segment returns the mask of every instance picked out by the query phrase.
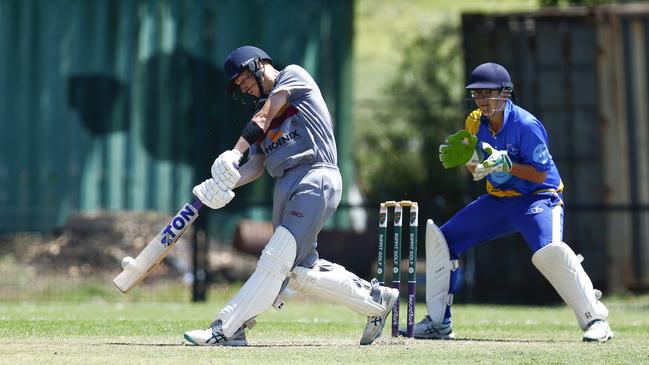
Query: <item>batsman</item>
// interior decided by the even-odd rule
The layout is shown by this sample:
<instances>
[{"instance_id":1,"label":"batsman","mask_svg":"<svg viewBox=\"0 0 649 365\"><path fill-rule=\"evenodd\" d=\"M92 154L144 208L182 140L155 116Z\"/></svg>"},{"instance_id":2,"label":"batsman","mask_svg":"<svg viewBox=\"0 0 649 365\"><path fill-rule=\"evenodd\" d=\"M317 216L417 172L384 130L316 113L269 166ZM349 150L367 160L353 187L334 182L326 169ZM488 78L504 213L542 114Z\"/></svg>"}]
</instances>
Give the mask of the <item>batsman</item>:
<instances>
[{"instance_id":1,"label":"batsman","mask_svg":"<svg viewBox=\"0 0 649 365\"><path fill-rule=\"evenodd\" d=\"M275 180L272 217L274 233L265 247L253 273L233 299L222 309L208 328L185 332L184 337L189 343L197 345L247 346L245 330L254 326L256 316L274 306L279 309L283 303L283 292L286 287L305 294L341 304L367 317L367 324L360 341L361 345L371 344L381 334L385 320L398 296L398 290L381 287L375 279L371 283L361 279L341 266L319 258L317 250L317 235L327 220L335 211L341 199L342 187L341 175L337 166L337 155L332 119L318 86L306 70L298 65L290 65L281 70L275 69L271 58L265 51L253 46L242 46L231 52L224 62L228 92L238 98L248 96L257 99L257 111L243 130L233 149L223 152L214 162L211 171L211 178L193 188L193 192L203 203L213 209L221 209L235 197L233 189L256 180L263 173L264 167ZM243 154L246 150L250 153L247 162L239 167Z\"/></svg>"},{"instance_id":2,"label":"batsman","mask_svg":"<svg viewBox=\"0 0 649 365\"><path fill-rule=\"evenodd\" d=\"M473 69L466 87L477 108L466 118L465 129L451 136L440 147L440 160L446 169L465 164L475 181L486 180L486 192L454 215L451 219L439 228L430 219L427 224L426 239L427 283L426 288L427 316L415 326L415 337L427 339L448 339L454 337L451 318L452 297L457 288L458 258L474 245L517 232L523 236L531 252L531 261L550 283L575 314L579 327L584 331L583 340L605 342L614 336L607 321L608 309L600 302L601 292L593 288L593 284L581 265L581 259L563 240L563 183L548 147L548 138L544 126L535 116L512 102L513 84L507 70L497 63L484 63Z\"/></svg>"}]
</instances>

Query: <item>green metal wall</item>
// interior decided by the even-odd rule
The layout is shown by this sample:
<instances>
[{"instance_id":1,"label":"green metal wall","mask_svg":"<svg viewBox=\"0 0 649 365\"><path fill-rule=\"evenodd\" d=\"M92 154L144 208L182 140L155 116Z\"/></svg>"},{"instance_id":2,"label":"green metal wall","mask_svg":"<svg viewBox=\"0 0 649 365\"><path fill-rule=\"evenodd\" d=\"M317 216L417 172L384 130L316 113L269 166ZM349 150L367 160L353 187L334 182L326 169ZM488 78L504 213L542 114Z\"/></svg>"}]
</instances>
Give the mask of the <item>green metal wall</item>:
<instances>
[{"instance_id":1,"label":"green metal wall","mask_svg":"<svg viewBox=\"0 0 649 365\"><path fill-rule=\"evenodd\" d=\"M253 44L265 49L280 67L293 63L301 64L312 73L319 84L335 118L341 166L347 184L352 178L350 148L351 62L353 1L278 0L274 1L124 0L5 0L0 2L0 216L0 232L23 230L46 230L62 223L71 212L78 210L107 209L154 210L171 213L191 197L191 186L208 177L212 159L234 143L251 112L237 107L224 92L223 61L229 51L243 44ZM264 178L264 182L240 189L230 208L210 214L211 221L230 226L240 216L267 217L271 196L271 180Z\"/></svg>"}]
</instances>

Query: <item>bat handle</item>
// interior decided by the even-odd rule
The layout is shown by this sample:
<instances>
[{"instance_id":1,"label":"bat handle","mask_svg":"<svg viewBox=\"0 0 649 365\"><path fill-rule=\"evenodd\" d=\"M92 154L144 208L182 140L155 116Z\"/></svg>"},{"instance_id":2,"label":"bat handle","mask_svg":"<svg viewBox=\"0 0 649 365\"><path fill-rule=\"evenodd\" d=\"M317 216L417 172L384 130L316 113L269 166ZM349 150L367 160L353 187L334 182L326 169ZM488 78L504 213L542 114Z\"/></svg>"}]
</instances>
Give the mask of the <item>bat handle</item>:
<instances>
[{"instance_id":1,"label":"bat handle","mask_svg":"<svg viewBox=\"0 0 649 365\"><path fill-rule=\"evenodd\" d=\"M197 198L195 198L192 202L191 204L193 208L195 208L197 211L201 209L203 205L203 203Z\"/></svg>"}]
</instances>

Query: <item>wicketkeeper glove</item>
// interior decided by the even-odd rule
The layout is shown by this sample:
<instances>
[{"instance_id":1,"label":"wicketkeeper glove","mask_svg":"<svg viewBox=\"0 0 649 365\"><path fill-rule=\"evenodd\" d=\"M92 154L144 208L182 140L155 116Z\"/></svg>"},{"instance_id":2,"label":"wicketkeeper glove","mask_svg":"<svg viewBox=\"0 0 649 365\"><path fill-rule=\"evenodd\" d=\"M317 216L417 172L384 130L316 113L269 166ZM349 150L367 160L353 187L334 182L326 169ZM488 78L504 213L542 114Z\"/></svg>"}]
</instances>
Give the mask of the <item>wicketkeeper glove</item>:
<instances>
[{"instance_id":1,"label":"wicketkeeper glove","mask_svg":"<svg viewBox=\"0 0 649 365\"><path fill-rule=\"evenodd\" d=\"M474 181L479 181L488 175L494 172L502 172L509 173L512 168L512 163L510 158L508 155L506 150L496 150L490 144L483 142L479 145L483 150L489 154L489 157L482 162L476 165L472 173Z\"/></svg>"},{"instance_id":2,"label":"wicketkeeper glove","mask_svg":"<svg viewBox=\"0 0 649 365\"><path fill-rule=\"evenodd\" d=\"M192 190L193 194L205 205L213 209L220 209L226 205L234 198L235 194L231 189L221 189L214 179L208 179L196 186Z\"/></svg>"},{"instance_id":3,"label":"wicketkeeper glove","mask_svg":"<svg viewBox=\"0 0 649 365\"><path fill-rule=\"evenodd\" d=\"M241 177L240 173L238 171L240 161L242 157L242 153L235 149L223 152L214 162L211 168L212 177L222 190L226 190L234 188L236 184Z\"/></svg>"},{"instance_id":4,"label":"wicketkeeper glove","mask_svg":"<svg viewBox=\"0 0 649 365\"><path fill-rule=\"evenodd\" d=\"M439 146L439 158L443 165L447 169L462 165L476 165L482 161L482 153L476 150L476 145L478 140L476 136L465 130L461 130L446 138L445 142Z\"/></svg>"}]
</instances>

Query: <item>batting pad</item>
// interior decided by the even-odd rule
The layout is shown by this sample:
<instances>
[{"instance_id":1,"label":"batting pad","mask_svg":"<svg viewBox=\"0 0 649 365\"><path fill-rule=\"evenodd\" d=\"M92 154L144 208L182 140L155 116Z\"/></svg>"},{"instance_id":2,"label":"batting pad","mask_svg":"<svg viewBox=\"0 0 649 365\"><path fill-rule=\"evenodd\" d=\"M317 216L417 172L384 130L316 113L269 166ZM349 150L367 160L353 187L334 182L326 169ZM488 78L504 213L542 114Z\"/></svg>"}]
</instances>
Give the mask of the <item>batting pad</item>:
<instances>
[{"instance_id":1,"label":"batting pad","mask_svg":"<svg viewBox=\"0 0 649 365\"><path fill-rule=\"evenodd\" d=\"M443 321L447 305L452 304L452 294L449 294L451 276L451 272L457 269L457 260L450 260L450 252L445 238L440 230L431 219L428 219L426 226L426 236L425 240L426 254L426 299L428 314L434 324L441 324Z\"/></svg>"},{"instance_id":2,"label":"batting pad","mask_svg":"<svg viewBox=\"0 0 649 365\"><path fill-rule=\"evenodd\" d=\"M369 282L361 279L354 274L346 270L343 266L331 263L325 260L318 260L314 268L296 267L293 271L287 287L295 290L340 304L360 314L367 316L379 316L387 309L372 299L370 291L371 286Z\"/></svg>"},{"instance_id":3,"label":"batting pad","mask_svg":"<svg viewBox=\"0 0 649 365\"><path fill-rule=\"evenodd\" d=\"M606 320L609 311L597 298L591 280L585 272L578 257L565 242L554 242L535 252L531 259L534 265L547 279L566 303L574 312L580 327L585 331L591 321L598 319Z\"/></svg>"},{"instance_id":4,"label":"batting pad","mask_svg":"<svg viewBox=\"0 0 649 365\"><path fill-rule=\"evenodd\" d=\"M257 264L256 269L237 294L221 311L216 319L222 321L223 334L229 338L239 329L244 322L269 309L276 298L295 260L297 248L295 238L286 228L279 226L275 231L269 242L265 247Z\"/></svg>"}]
</instances>

